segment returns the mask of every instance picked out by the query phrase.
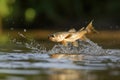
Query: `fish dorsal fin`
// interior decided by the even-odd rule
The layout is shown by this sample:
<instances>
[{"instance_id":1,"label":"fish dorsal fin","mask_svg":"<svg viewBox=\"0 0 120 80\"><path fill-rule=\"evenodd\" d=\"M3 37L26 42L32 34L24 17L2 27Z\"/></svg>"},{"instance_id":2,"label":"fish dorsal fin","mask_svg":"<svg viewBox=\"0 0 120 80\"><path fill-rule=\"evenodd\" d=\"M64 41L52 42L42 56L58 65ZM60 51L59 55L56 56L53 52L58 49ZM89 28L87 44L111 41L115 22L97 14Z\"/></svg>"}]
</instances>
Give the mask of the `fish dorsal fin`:
<instances>
[{"instance_id":1,"label":"fish dorsal fin","mask_svg":"<svg viewBox=\"0 0 120 80\"><path fill-rule=\"evenodd\" d=\"M98 33L98 31L94 29L93 25L92 24L93 20L87 25L86 29L88 33Z\"/></svg>"},{"instance_id":2,"label":"fish dorsal fin","mask_svg":"<svg viewBox=\"0 0 120 80\"><path fill-rule=\"evenodd\" d=\"M78 31L81 31L85 29L85 27L83 27Z\"/></svg>"},{"instance_id":3,"label":"fish dorsal fin","mask_svg":"<svg viewBox=\"0 0 120 80\"><path fill-rule=\"evenodd\" d=\"M77 31L73 28L68 31L69 32L75 32Z\"/></svg>"},{"instance_id":4,"label":"fish dorsal fin","mask_svg":"<svg viewBox=\"0 0 120 80\"><path fill-rule=\"evenodd\" d=\"M92 26L93 20L87 25L86 29L93 29L93 24Z\"/></svg>"}]
</instances>

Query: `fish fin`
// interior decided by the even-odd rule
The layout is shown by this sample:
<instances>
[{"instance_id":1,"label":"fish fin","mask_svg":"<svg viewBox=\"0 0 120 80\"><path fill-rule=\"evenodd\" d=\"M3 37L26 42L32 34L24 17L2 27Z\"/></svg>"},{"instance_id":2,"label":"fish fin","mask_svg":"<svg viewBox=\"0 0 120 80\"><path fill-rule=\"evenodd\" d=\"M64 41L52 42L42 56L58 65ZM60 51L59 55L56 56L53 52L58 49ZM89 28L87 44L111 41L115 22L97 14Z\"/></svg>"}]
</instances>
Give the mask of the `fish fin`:
<instances>
[{"instance_id":1,"label":"fish fin","mask_svg":"<svg viewBox=\"0 0 120 80\"><path fill-rule=\"evenodd\" d=\"M67 42L63 40L62 42L61 40L62 45L67 46L68 43Z\"/></svg>"},{"instance_id":2,"label":"fish fin","mask_svg":"<svg viewBox=\"0 0 120 80\"><path fill-rule=\"evenodd\" d=\"M93 25L92 24L93 20L87 25L86 29L87 33L98 33L98 31L94 29Z\"/></svg>"},{"instance_id":3,"label":"fish fin","mask_svg":"<svg viewBox=\"0 0 120 80\"><path fill-rule=\"evenodd\" d=\"M72 36L71 34L70 34L66 36L65 39L66 39Z\"/></svg>"},{"instance_id":4,"label":"fish fin","mask_svg":"<svg viewBox=\"0 0 120 80\"><path fill-rule=\"evenodd\" d=\"M79 32L85 29L85 27L83 27L77 32Z\"/></svg>"},{"instance_id":5,"label":"fish fin","mask_svg":"<svg viewBox=\"0 0 120 80\"><path fill-rule=\"evenodd\" d=\"M73 46L78 47L78 43L79 42L76 41L72 42Z\"/></svg>"},{"instance_id":6,"label":"fish fin","mask_svg":"<svg viewBox=\"0 0 120 80\"><path fill-rule=\"evenodd\" d=\"M85 41L87 40L87 37L86 36L82 36L80 39L80 40Z\"/></svg>"},{"instance_id":7,"label":"fish fin","mask_svg":"<svg viewBox=\"0 0 120 80\"><path fill-rule=\"evenodd\" d=\"M76 32L75 28L73 28L68 31L69 32Z\"/></svg>"}]
</instances>

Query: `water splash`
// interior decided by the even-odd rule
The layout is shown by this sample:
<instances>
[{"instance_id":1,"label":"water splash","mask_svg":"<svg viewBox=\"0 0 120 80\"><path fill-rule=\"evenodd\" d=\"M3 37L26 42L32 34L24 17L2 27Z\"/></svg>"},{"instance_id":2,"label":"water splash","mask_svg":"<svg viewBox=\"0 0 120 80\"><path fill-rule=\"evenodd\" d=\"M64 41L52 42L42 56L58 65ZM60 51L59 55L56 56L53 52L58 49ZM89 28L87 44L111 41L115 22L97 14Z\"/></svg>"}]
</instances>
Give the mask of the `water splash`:
<instances>
[{"instance_id":1,"label":"water splash","mask_svg":"<svg viewBox=\"0 0 120 80\"><path fill-rule=\"evenodd\" d=\"M46 53L47 51L45 47L39 43L34 40L33 40L29 43L25 43L25 46L30 49L32 49L32 52L39 53Z\"/></svg>"},{"instance_id":2,"label":"water splash","mask_svg":"<svg viewBox=\"0 0 120 80\"><path fill-rule=\"evenodd\" d=\"M18 45L22 45L26 47L27 48L32 50L32 52L37 53L47 53L51 54L58 53L62 53L66 54L66 53L70 54L74 53L75 54L88 54L92 55L90 54L95 55L105 55L108 51L97 45L99 44L95 43L92 41L88 39L85 41L78 40L78 46L80 47L75 47L70 44L69 43L67 47L60 44L57 44L53 46L53 48L47 51L45 46L43 45L42 45L33 39L28 37L28 36L22 33L18 32L18 34L22 39L23 40L25 41L20 41L16 39L13 39L12 42ZM26 32L26 29L24 29L24 32Z\"/></svg>"},{"instance_id":3,"label":"water splash","mask_svg":"<svg viewBox=\"0 0 120 80\"><path fill-rule=\"evenodd\" d=\"M17 45L21 46L21 44L23 48L24 47L31 50L33 53L46 53L47 52L45 47L41 44L36 41L32 38L31 38L28 36L20 32L18 32L19 39L18 37L18 39L16 38L11 38L11 42ZM26 32L26 29L24 29L24 32Z\"/></svg>"},{"instance_id":4,"label":"water splash","mask_svg":"<svg viewBox=\"0 0 120 80\"><path fill-rule=\"evenodd\" d=\"M99 46L95 43L88 39L87 40L86 42L82 41L79 40L78 43L79 43L79 47L75 47L70 44L67 46L67 47L59 44L54 46L49 52L52 54L53 53L70 53L68 54L72 53L85 54L89 54L100 55L106 53L106 52L103 48Z\"/></svg>"}]
</instances>

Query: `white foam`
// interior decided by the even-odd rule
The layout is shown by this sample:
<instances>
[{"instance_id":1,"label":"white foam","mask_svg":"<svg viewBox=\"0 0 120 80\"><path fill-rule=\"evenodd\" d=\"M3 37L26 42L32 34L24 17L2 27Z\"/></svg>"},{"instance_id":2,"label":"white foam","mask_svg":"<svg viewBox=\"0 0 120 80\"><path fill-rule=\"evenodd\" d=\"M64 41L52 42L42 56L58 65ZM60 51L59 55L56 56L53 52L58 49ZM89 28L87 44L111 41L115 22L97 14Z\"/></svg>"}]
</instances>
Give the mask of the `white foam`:
<instances>
[{"instance_id":1,"label":"white foam","mask_svg":"<svg viewBox=\"0 0 120 80\"><path fill-rule=\"evenodd\" d=\"M82 41L79 40L78 43L79 43L79 47L75 47L70 44L66 47L62 45L59 44L54 46L49 52L52 54L53 53L73 53L86 54L99 54L97 55L101 54L106 53L106 50L105 50L101 47L97 45L97 44L93 42L88 39L86 42Z\"/></svg>"}]
</instances>

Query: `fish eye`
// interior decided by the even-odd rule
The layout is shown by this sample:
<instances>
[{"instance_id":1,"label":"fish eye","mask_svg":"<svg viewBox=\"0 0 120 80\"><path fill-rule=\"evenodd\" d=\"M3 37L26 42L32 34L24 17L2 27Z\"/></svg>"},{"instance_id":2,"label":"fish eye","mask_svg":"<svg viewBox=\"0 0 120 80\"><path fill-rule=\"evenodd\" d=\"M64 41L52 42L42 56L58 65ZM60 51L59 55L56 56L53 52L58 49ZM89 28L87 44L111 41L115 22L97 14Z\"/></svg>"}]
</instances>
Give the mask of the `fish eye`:
<instances>
[{"instance_id":1,"label":"fish eye","mask_svg":"<svg viewBox=\"0 0 120 80\"><path fill-rule=\"evenodd\" d=\"M56 36L53 34L49 36L54 37Z\"/></svg>"}]
</instances>

